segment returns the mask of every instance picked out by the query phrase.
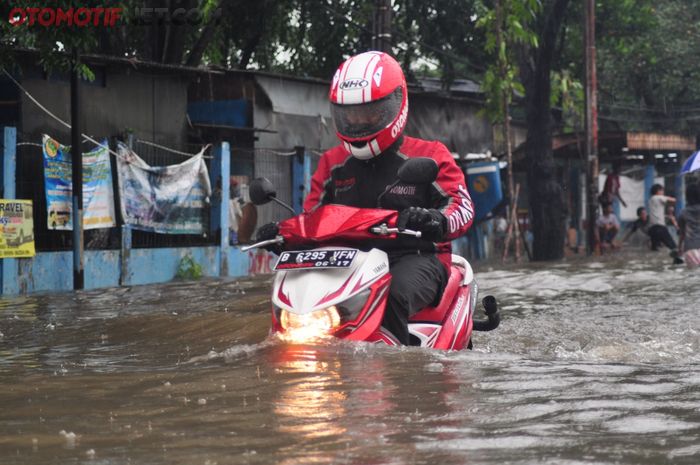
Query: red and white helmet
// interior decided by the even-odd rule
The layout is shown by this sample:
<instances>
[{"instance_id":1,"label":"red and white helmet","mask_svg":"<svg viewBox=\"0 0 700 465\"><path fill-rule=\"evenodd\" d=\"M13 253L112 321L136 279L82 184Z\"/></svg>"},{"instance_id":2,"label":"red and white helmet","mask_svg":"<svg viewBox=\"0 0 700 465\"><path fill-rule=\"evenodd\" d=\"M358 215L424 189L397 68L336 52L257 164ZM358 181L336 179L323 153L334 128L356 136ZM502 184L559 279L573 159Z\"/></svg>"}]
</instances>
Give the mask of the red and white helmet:
<instances>
[{"instance_id":1,"label":"red and white helmet","mask_svg":"<svg viewBox=\"0 0 700 465\"><path fill-rule=\"evenodd\" d=\"M354 156L360 159L369 159L380 154L398 140L406 125L408 113L407 87L404 73L396 60L386 53L374 51L370 51L352 57L341 64L334 76L329 93L332 115L336 126L337 134L346 149Z\"/></svg>"}]
</instances>

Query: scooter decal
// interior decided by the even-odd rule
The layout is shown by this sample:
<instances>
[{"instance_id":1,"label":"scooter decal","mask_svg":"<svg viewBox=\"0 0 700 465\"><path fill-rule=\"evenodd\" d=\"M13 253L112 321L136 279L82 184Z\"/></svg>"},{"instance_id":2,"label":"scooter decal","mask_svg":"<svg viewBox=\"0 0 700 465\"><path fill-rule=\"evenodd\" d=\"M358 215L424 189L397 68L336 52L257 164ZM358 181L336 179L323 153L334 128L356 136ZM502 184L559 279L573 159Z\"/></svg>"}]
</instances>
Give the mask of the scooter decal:
<instances>
[{"instance_id":1,"label":"scooter decal","mask_svg":"<svg viewBox=\"0 0 700 465\"><path fill-rule=\"evenodd\" d=\"M433 347L442 326L434 324L413 324L409 324L409 332L418 338L421 342L421 347Z\"/></svg>"},{"instance_id":2,"label":"scooter decal","mask_svg":"<svg viewBox=\"0 0 700 465\"><path fill-rule=\"evenodd\" d=\"M350 332L354 331L358 328L362 326L370 315L372 315L376 307L381 303L388 286L385 286L378 291L375 299L371 306L364 314L362 318L358 323L354 325L349 324L344 328L340 328L350 330Z\"/></svg>"},{"instance_id":3,"label":"scooter decal","mask_svg":"<svg viewBox=\"0 0 700 465\"><path fill-rule=\"evenodd\" d=\"M351 292L351 294L356 292L358 290L370 283L376 280L379 276L375 275L366 281L362 283L362 278L361 276L357 283Z\"/></svg>"},{"instance_id":4,"label":"scooter decal","mask_svg":"<svg viewBox=\"0 0 700 465\"><path fill-rule=\"evenodd\" d=\"M456 343L459 338L460 334L465 323L468 318L463 318L459 319L459 315L462 313L463 305L464 301L467 300L465 295L462 295L458 301L456 307L454 311L457 316L452 321L459 321L459 323L456 327L452 342L450 346L450 350L454 349Z\"/></svg>"},{"instance_id":5,"label":"scooter decal","mask_svg":"<svg viewBox=\"0 0 700 465\"><path fill-rule=\"evenodd\" d=\"M334 299L342 294L349 283L354 276L354 271L339 289L334 292L326 294L320 301L316 303L316 307L317 306L321 305Z\"/></svg>"},{"instance_id":6,"label":"scooter decal","mask_svg":"<svg viewBox=\"0 0 700 465\"><path fill-rule=\"evenodd\" d=\"M283 292L284 281L286 280L287 275L285 274L279 286L278 295L278 299L284 304L290 307L291 309L292 305L287 294Z\"/></svg>"}]
</instances>

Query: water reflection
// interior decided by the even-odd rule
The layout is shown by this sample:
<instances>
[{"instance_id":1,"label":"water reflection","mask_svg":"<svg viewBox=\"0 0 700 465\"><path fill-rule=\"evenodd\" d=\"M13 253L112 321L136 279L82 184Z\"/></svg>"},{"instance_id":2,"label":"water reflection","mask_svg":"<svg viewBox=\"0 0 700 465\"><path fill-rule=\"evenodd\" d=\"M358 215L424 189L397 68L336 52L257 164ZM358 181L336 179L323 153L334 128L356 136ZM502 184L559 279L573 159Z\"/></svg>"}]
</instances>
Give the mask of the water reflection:
<instances>
[{"instance_id":1,"label":"water reflection","mask_svg":"<svg viewBox=\"0 0 700 465\"><path fill-rule=\"evenodd\" d=\"M277 374L285 380L282 384L278 399L275 403L274 411L278 416L278 427L280 431L297 435L302 439L322 438L328 436L339 436L345 432L340 420L346 414L345 403L347 397L340 372L341 360L324 358L320 352L312 346L289 345L280 347L275 365Z\"/></svg>"}]
</instances>

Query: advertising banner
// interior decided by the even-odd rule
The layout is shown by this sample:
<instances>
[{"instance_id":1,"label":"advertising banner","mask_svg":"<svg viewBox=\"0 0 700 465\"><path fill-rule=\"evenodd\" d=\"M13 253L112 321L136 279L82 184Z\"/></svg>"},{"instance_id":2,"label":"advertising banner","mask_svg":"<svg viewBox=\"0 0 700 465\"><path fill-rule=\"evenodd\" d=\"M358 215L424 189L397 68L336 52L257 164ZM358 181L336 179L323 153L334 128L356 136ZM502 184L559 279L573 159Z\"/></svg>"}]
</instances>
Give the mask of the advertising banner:
<instances>
[{"instance_id":1,"label":"advertising banner","mask_svg":"<svg viewBox=\"0 0 700 465\"><path fill-rule=\"evenodd\" d=\"M14 258L33 257L35 253L32 200L0 199L0 258Z\"/></svg>"},{"instance_id":2,"label":"advertising banner","mask_svg":"<svg viewBox=\"0 0 700 465\"><path fill-rule=\"evenodd\" d=\"M152 167L125 145L120 143L117 150L119 155L117 159L121 209L125 223L137 229L159 233L176 234L203 234L208 228L204 226L208 221L208 207L211 194L211 186L202 151L181 164L156 167Z\"/></svg>"},{"instance_id":3,"label":"advertising banner","mask_svg":"<svg viewBox=\"0 0 700 465\"><path fill-rule=\"evenodd\" d=\"M111 168L106 138L102 144L89 152L83 154L83 225L84 229L108 228L116 225ZM70 149L44 134L43 142L45 186L47 207L47 228L57 230L72 230L72 170Z\"/></svg>"}]
</instances>

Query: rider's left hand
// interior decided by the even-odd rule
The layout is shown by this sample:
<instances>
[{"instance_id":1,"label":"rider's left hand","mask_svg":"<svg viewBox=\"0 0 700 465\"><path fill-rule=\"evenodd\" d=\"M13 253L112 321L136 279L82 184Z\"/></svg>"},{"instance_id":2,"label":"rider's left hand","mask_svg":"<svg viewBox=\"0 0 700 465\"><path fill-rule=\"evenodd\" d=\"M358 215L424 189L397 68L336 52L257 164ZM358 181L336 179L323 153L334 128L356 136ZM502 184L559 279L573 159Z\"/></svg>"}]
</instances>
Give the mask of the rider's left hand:
<instances>
[{"instance_id":1,"label":"rider's left hand","mask_svg":"<svg viewBox=\"0 0 700 465\"><path fill-rule=\"evenodd\" d=\"M437 209L429 209L418 207L411 207L400 212L397 221L397 226L399 230L408 229L419 231L422 233L422 238L432 241L441 241L444 236L446 228L446 218Z\"/></svg>"}]
</instances>

